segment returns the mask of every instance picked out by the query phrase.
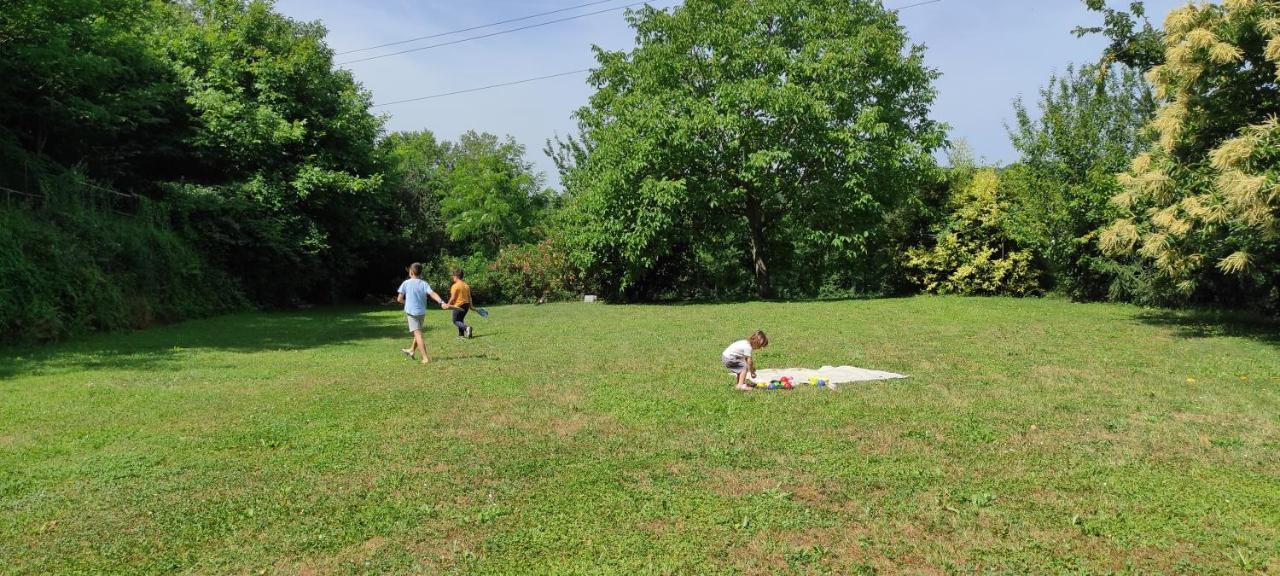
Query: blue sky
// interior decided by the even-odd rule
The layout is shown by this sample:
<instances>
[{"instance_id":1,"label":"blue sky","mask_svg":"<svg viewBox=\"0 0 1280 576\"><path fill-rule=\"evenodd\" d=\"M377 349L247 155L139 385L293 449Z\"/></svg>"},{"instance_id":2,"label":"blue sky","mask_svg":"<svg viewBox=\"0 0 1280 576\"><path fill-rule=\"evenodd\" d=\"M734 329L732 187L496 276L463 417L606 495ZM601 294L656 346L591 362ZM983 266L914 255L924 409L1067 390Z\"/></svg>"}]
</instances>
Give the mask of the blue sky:
<instances>
[{"instance_id":1,"label":"blue sky","mask_svg":"<svg viewBox=\"0 0 1280 576\"><path fill-rule=\"evenodd\" d=\"M1011 100L1022 94L1030 101L1050 74L1070 63L1095 61L1105 41L1097 37L1076 38L1069 32L1075 25L1099 23L1101 17L1084 9L1082 0L945 0L901 11L901 20L914 42L926 45L928 64L941 72L933 117L951 125L950 137L966 139L978 155L992 162L1008 163L1016 159L1003 126L1012 118ZM620 10L552 25L348 66L379 103L592 67L592 44L611 50L631 48L634 38ZM547 175L549 185L558 185L553 165L541 151L546 138L574 132L573 111L584 104L591 93L582 74L492 90L385 107L389 130L428 130L450 140L469 129L513 136L528 148L527 158ZM339 52L582 4L589 0L367 0L278 0L276 9L293 18L308 21L319 20L328 28L330 45ZM616 0L599 6L513 24L386 49L388 52L626 4L634 0ZM1165 13L1186 0L1146 0L1154 22L1161 23ZM906 6L919 0L885 0L886 7ZM337 62L380 53L373 51L337 57ZM657 8L677 4L679 0L652 0ZM1112 0L1113 7L1128 4Z\"/></svg>"}]
</instances>

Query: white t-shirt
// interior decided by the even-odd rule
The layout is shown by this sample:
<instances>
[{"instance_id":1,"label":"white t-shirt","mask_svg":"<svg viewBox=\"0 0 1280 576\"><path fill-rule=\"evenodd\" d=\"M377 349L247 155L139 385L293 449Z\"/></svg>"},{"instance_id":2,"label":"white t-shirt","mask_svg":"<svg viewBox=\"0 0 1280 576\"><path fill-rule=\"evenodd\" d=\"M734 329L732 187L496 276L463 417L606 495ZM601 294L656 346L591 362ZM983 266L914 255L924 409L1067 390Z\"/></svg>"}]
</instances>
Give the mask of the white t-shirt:
<instances>
[{"instance_id":1,"label":"white t-shirt","mask_svg":"<svg viewBox=\"0 0 1280 576\"><path fill-rule=\"evenodd\" d=\"M729 345L723 353L723 356L746 358L751 357L753 352L753 348L748 340L739 340Z\"/></svg>"}]
</instances>

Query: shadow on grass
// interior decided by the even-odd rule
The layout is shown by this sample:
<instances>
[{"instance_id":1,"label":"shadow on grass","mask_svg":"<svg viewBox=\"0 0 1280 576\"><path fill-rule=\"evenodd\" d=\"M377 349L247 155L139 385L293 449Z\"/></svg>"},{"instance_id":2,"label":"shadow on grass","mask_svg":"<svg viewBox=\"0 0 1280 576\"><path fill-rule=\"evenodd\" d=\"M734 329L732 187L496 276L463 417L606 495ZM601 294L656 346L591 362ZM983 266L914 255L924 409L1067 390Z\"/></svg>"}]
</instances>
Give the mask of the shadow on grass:
<instances>
[{"instance_id":1,"label":"shadow on grass","mask_svg":"<svg viewBox=\"0 0 1280 576\"><path fill-rule=\"evenodd\" d=\"M1138 315L1138 320L1149 325L1172 328L1177 336L1185 338L1236 337L1256 340L1274 347L1280 347L1280 320L1241 312L1202 310L1164 310L1144 312Z\"/></svg>"},{"instance_id":2,"label":"shadow on grass","mask_svg":"<svg viewBox=\"0 0 1280 576\"><path fill-rule=\"evenodd\" d=\"M81 339L42 347L0 350L0 379L27 374L82 370L140 370L179 369L185 365L184 357L193 352L212 350L247 353L265 351L301 350L375 339L409 337L402 319L397 315L387 315L380 309L340 307L301 311L234 314L139 331L92 335Z\"/></svg>"},{"instance_id":3,"label":"shadow on grass","mask_svg":"<svg viewBox=\"0 0 1280 576\"><path fill-rule=\"evenodd\" d=\"M919 296L915 294L894 294L883 294L846 295L823 297L798 297L786 298L782 297L766 299L755 297L749 297L714 299L661 299L638 301L616 300L600 300L596 302L605 305L674 307L695 306L703 307L726 306L733 306L743 304L770 304L785 303L789 304L863 302L882 300L904 300ZM578 300L570 300L562 303L582 303Z\"/></svg>"}]
</instances>

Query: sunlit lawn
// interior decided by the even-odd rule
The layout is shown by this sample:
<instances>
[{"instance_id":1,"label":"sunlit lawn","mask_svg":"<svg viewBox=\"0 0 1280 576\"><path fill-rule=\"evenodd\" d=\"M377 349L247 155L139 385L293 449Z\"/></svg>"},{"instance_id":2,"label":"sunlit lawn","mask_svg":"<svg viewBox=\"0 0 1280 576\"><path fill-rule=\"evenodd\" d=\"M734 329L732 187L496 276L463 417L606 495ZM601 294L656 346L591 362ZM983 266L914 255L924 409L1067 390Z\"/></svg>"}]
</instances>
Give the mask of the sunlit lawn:
<instances>
[{"instance_id":1,"label":"sunlit lawn","mask_svg":"<svg viewBox=\"0 0 1280 576\"><path fill-rule=\"evenodd\" d=\"M96 336L36 350L0 350L0 571L8 573L588 573L598 574L875 573L1280 573L1280 326L1054 300L914 298L847 302L663 306L565 304L492 308L490 320L475 319L478 339L457 342L444 312L430 313L428 343L435 355L427 368L406 361L396 349L408 344L401 315L392 309L342 309L235 315L135 333ZM835 393L818 390L735 392L717 362L720 349L760 326L773 342L759 357L762 367L849 364L910 374L906 380L850 385Z\"/></svg>"}]
</instances>

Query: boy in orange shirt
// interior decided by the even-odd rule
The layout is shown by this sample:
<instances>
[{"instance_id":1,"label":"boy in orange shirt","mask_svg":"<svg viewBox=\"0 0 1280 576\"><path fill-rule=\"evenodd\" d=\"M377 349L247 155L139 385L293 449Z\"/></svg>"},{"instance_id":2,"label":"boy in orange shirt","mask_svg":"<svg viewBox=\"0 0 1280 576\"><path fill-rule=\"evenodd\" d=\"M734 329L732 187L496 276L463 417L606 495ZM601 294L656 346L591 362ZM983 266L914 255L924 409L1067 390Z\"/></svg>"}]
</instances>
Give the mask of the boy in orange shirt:
<instances>
[{"instance_id":1,"label":"boy in orange shirt","mask_svg":"<svg viewBox=\"0 0 1280 576\"><path fill-rule=\"evenodd\" d=\"M464 271L460 268L455 268L452 273L453 284L450 289L450 297L447 303L447 307L452 309L452 320L458 331L458 338L471 338L473 333L472 327L466 324L464 320L472 305L471 288L464 280Z\"/></svg>"}]
</instances>

